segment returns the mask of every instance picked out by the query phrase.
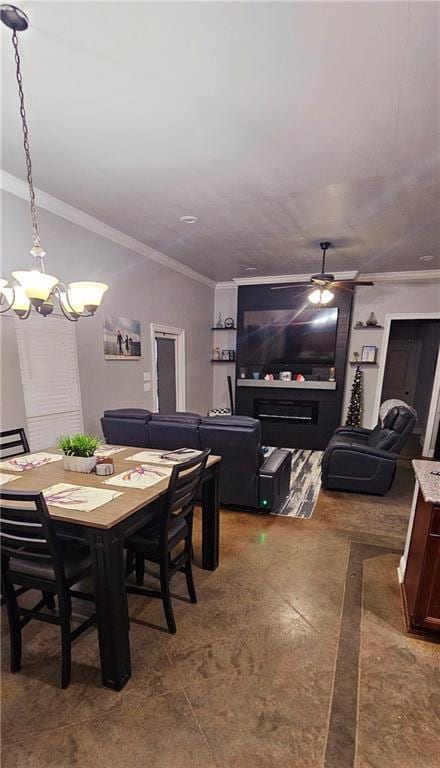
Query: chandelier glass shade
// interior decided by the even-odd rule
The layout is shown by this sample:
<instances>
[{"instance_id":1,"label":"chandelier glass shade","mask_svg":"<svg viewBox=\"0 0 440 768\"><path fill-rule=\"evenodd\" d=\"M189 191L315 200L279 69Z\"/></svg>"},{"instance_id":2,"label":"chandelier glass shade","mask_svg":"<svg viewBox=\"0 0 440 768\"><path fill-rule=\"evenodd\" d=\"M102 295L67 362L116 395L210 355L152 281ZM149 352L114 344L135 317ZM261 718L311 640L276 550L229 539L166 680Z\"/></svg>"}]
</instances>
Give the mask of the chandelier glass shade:
<instances>
[{"instance_id":1,"label":"chandelier glass shade","mask_svg":"<svg viewBox=\"0 0 440 768\"><path fill-rule=\"evenodd\" d=\"M0 5L0 19L12 32L12 40L18 89L28 184L32 225L32 248L30 252L34 260L34 268L29 270L19 270L12 272L13 283L0 277L0 314L12 310L21 320L29 317L32 306L41 316L47 316L53 312L56 302L64 316L71 321L76 321L81 317L92 316L101 303L104 294L108 287L105 283L87 281L73 282L66 287L57 277L46 273L44 262L45 251L41 246L38 225L32 174L32 165L29 146L28 126L27 126L17 32L26 30L29 24L27 16L17 7L10 5Z\"/></svg>"}]
</instances>

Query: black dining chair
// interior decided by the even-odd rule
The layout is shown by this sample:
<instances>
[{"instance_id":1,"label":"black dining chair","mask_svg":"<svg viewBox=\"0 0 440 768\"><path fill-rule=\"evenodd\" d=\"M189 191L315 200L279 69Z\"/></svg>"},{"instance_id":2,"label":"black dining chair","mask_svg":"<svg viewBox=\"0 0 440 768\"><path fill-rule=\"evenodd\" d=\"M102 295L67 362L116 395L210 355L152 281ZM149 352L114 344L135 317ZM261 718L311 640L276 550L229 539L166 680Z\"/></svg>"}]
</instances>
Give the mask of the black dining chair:
<instances>
[{"instance_id":1,"label":"black dining chair","mask_svg":"<svg viewBox=\"0 0 440 768\"><path fill-rule=\"evenodd\" d=\"M170 580L179 570L185 574L188 591L191 603L196 603L197 599L192 570L192 542L193 510L210 450L206 449L196 458L180 463L173 467L167 492L157 514L149 524L128 538L124 544L127 548L126 567L126 576L130 575L135 569L137 586L127 583L127 592L162 599L169 632L174 634L176 630L170 592ZM160 591L143 587L144 576L145 560L159 564ZM174 555L176 548L183 543L183 547Z\"/></svg>"},{"instance_id":2,"label":"black dining chair","mask_svg":"<svg viewBox=\"0 0 440 768\"><path fill-rule=\"evenodd\" d=\"M61 687L65 689L69 685L71 673L71 642L81 634L97 620L94 614L71 631L72 597L93 601L92 595L71 589L89 572L91 564L89 550L84 544L58 539L42 492L12 491L0 491L0 539L2 592L5 599L8 615L10 638L10 661L11 673L20 670L22 645L21 632L24 626L34 619L59 625L61 630L62 661L61 676ZM43 598L31 608L20 607L17 598L22 592L34 588L43 592ZM55 609L55 596L58 603L58 610L53 613L42 612L43 608Z\"/></svg>"},{"instance_id":3,"label":"black dining chair","mask_svg":"<svg viewBox=\"0 0 440 768\"><path fill-rule=\"evenodd\" d=\"M24 428L18 428L4 431L0 431L0 458L3 459L11 458L15 456L29 452L29 445Z\"/></svg>"}]
</instances>

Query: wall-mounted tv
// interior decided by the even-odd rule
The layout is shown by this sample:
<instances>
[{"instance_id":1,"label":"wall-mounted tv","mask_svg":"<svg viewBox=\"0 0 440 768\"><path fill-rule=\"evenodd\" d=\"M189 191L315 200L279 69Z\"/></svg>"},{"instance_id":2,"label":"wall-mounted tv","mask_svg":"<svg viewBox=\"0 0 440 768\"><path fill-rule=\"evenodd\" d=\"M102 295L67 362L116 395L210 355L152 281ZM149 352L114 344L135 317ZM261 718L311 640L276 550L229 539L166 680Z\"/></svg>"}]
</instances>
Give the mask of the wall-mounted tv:
<instances>
[{"instance_id":1,"label":"wall-mounted tv","mask_svg":"<svg viewBox=\"0 0 440 768\"><path fill-rule=\"evenodd\" d=\"M239 364L244 366L287 367L301 365L334 365L338 317L338 308L302 308L300 309L259 309L245 310L243 314L243 328L239 337Z\"/></svg>"}]
</instances>

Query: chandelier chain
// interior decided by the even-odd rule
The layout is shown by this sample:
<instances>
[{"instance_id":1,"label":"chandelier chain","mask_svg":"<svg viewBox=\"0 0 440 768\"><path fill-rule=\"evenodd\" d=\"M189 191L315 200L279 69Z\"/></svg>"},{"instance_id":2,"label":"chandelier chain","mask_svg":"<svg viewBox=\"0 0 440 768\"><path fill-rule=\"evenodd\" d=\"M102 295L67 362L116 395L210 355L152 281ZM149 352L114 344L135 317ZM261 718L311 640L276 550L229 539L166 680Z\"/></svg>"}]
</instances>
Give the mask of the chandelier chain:
<instances>
[{"instance_id":1,"label":"chandelier chain","mask_svg":"<svg viewBox=\"0 0 440 768\"><path fill-rule=\"evenodd\" d=\"M32 175L32 166L30 154L28 128L27 124L23 89L22 85L21 62L18 45L18 38L15 28L12 35L12 40L15 51L16 77L18 88L20 104L20 113L22 121L23 139L23 144L25 152L27 173L27 178L29 189L31 214L33 234L33 246L40 247L40 238L38 228L35 199Z\"/></svg>"}]
</instances>

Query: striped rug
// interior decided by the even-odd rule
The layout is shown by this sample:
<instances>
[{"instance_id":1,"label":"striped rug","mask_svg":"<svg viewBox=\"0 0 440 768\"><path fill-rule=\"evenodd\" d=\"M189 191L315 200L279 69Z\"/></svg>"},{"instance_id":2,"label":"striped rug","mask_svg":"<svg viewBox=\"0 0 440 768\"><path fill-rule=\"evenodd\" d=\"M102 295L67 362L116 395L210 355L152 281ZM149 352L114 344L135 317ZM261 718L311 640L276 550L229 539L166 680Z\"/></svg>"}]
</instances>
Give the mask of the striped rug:
<instances>
[{"instance_id":1,"label":"striped rug","mask_svg":"<svg viewBox=\"0 0 440 768\"><path fill-rule=\"evenodd\" d=\"M286 500L278 510L271 512L272 515L285 516L299 518L310 518L314 511L321 486L321 459L324 452L300 449L292 449L292 463L290 493Z\"/></svg>"}]
</instances>

